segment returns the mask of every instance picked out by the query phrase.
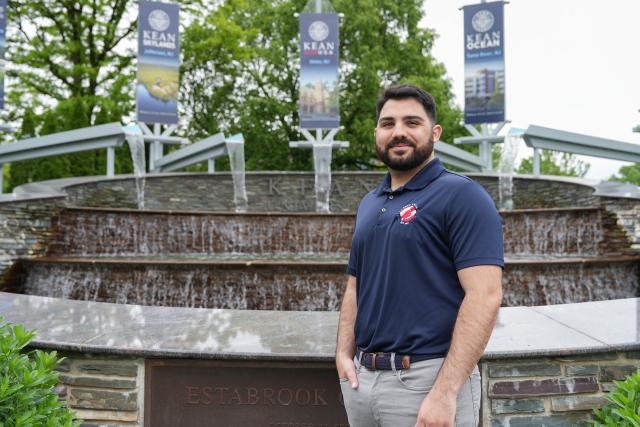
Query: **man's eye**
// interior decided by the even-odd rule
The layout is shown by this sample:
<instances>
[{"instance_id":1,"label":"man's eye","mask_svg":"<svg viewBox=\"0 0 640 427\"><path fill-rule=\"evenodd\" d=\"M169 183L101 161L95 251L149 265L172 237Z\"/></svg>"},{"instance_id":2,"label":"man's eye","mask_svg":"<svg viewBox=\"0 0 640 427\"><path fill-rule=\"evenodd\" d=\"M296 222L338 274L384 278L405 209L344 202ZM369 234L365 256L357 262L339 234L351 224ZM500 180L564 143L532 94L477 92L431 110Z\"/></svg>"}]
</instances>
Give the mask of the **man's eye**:
<instances>
[{"instance_id":1,"label":"man's eye","mask_svg":"<svg viewBox=\"0 0 640 427\"><path fill-rule=\"evenodd\" d=\"M381 125L382 127L387 128L394 126L392 122L383 122Z\"/></svg>"}]
</instances>

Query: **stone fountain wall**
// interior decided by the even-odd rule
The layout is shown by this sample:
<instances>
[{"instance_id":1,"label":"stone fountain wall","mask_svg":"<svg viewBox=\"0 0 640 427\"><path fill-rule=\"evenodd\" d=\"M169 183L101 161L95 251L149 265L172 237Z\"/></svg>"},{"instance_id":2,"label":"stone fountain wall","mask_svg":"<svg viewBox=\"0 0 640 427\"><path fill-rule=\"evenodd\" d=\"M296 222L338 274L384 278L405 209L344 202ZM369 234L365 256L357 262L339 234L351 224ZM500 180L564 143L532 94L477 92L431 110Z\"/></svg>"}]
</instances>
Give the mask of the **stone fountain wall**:
<instances>
[{"instance_id":1,"label":"stone fountain wall","mask_svg":"<svg viewBox=\"0 0 640 427\"><path fill-rule=\"evenodd\" d=\"M179 307L269 310L338 311L346 278L346 262L310 263L268 262L178 263L110 260L105 262L70 259L50 259L39 261L23 261L14 270L9 290L26 294L77 300ZM638 296L640 288L638 260L623 261L551 263L544 262L507 264L503 276L503 306L530 306L608 300Z\"/></svg>"},{"instance_id":2,"label":"stone fountain wall","mask_svg":"<svg viewBox=\"0 0 640 427\"><path fill-rule=\"evenodd\" d=\"M125 426L143 426L144 390L144 359L138 358L86 354L69 352L65 352L61 355L66 358L57 368L59 375L59 383L56 390L60 399L65 402L67 406L75 412L77 419L83 420L82 427Z\"/></svg>"},{"instance_id":3,"label":"stone fountain wall","mask_svg":"<svg viewBox=\"0 0 640 427\"><path fill-rule=\"evenodd\" d=\"M603 393L610 388L612 379L621 379L640 365L640 354L635 351L545 357L509 358L486 358L481 361L484 377L483 426L566 425L581 425L588 416L591 408L602 404ZM527 228L516 222L511 227L505 214L505 228L514 230L518 243L509 247L508 251L525 259L513 263L507 268L524 268L522 275L532 270L526 259L532 253L548 252L561 256L598 257L601 253L627 256L629 244L639 246L638 203L629 199L596 198L589 187L541 181L537 184L516 179L516 189L523 183L531 184L532 195L515 203L526 203L528 207L571 206L599 206L601 201L607 210L594 210L584 213L587 224L574 230L574 217L561 215L547 221L542 213ZM68 361L61 366L62 376L58 391L61 397L86 420L86 426L143 426L143 364L149 360L124 356L93 356L87 353L66 353ZM2 245L5 265L27 255L42 255L47 247L51 230L50 219L63 203L62 199L22 202L7 202L0 204L0 213L5 225L2 236L9 245ZM313 179L270 181L262 177L251 194L266 210L305 210L314 204L302 196ZM220 202L190 195L185 189L157 186L152 193L159 201L155 207L165 209L180 209L229 210L231 205L222 209ZM101 183L92 188L75 187L67 203L113 203L120 206L120 198L133 194L125 185L120 190ZM94 242L106 242L118 235L85 236L68 242L56 236L53 252L65 247L76 249L76 255L99 253L101 246ZM584 271L596 268L619 283L628 282L606 263L574 263L538 265L534 268L564 269L570 264ZM334 206L346 211L356 207L349 195L353 179L346 179ZM176 247L197 247L198 236L206 227L189 234L190 228L186 224L187 240L176 239L172 244ZM544 227L551 222L565 222L574 234L560 236ZM615 264L633 277L638 277L637 261L626 261ZM210 179L199 183L199 194L217 194ZM372 175L357 184L365 191L365 185L375 185L381 176ZM110 270L126 272L127 265L104 264L90 268L97 269L109 265ZM541 245L536 231L558 239ZM75 263L61 259L63 268L73 265L89 269L89 263ZM575 279L575 270L552 273ZM534 296L545 284L539 283L527 293ZM134 251L147 250L132 240L130 248ZM36 272L43 264L35 262L29 268ZM234 245L215 248L233 252ZM565 292L576 295L579 291L568 287ZM200 239L200 247L204 249L207 239ZM192 220L186 215L181 221L187 224ZM117 237L128 242L123 232ZM85 219L88 231L91 219ZM596 219L602 226L592 226ZM493 194L492 184L486 185ZM110 255L103 250L101 256ZM174 180L176 187L181 179Z\"/></svg>"},{"instance_id":4,"label":"stone fountain wall","mask_svg":"<svg viewBox=\"0 0 640 427\"><path fill-rule=\"evenodd\" d=\"M174 307L242 309L253 310L338 311L345 282L345 264L310 265L270 263L266 264L238 263L215 265L201 265L190 263L155 264L122 262L112 262L104 264L63 262L37 263L25 262L21 264L21 273L15 273L20 293L77 300Z\"/></svg>"},{"instance_id":5,"label":"stone fountain wall","mask_svg":"<svg viewBox=\"0 0 640 427\"><path fill-rule=\"evenodd\" d=\"M92 301L167 306L242 309L337 311L344 283L354 217L347 214L322 215L312 214L235 214L66 208L60 211L46 257L23 261L13 269L12 277L4 289L27 294ZM505 306L558 304L635 297L640 291L637 256L629 247L626 235L612 214L600 208L558 208L503 212L506 264L503 280Z\"/></svg>"},{"instance_id":6,"label":"stone fountain wall","mask_svg":"<svg viewBox=\"0 0 640 427\"><path fill-rule=\"evenodd\" d=\"M228 214L177 212L108 211L85 209L66 209L56 222L56 234L49 247L49 255L81 256L88 255L95 256L188 255L204 254L209 256L243 254L251 255L292 256L308 255L340 257L348 257L354 223L354 215L324 215L308 214L298 215L276 214Z\"/></svg>"},{"instance_id":7,"label":"stone fountain wall","mask_svg":"<svg viewBox=\"0 0 640 427\"><path fill-rule=\"evenodd\" d=\"M487 427L548 426L585 426L594 407L601 407L606 403L605 394L613 387L613 381L621 381L640 367L640 351L635 351L576 354L561 356L530 358L483 358L480 365L483 379L482 426ZM60 382L56 389L60 398L84 421L83 427L114 426L143 426L143 408L145 359L123 356L92 355L83 353L62 352L66 359L58 368L60 375Z\"/></svg>"},{"instance_id":8,"label":"stone fountain wall","mask_svg":"<svg viewBox=\"0 0 640 427\"><path fill-rule=\"evenodd\" d=\"M605 393L612 388L614 380L622 380L640 367L640 352L635 351L627 352L611 352L524 359L486 359L481 362L483 390L488 391L488 396L484 396L482 410L484 427L545 426L549 427L586 426L594 407L599 408L606 404Z\"/></svg>"},{"instance_id":9,"label":"stone fountain wall","mask_svg":"<svg viewBox=\"0 0 640 427\"><path fill-rule=\"evenodd\" d=\"M35 200L23 201L0 202L0 284L6 275L9 269L18 258L42 255L47 251L49 240L51 235L55 216L64 203L64 198L47 198Z\"/></svg>"},{"instance_id":10,"label":"stone fountain wall","mask_svg":"<svg viewBox=\"0 0 640 427\"><path fill-rule=\"evenodd\" d=\"M210 174L162 174L146 176L145 205L147 209L223 211L234 212L232 182L230 173ZM314 177L313 173L295 172L249 172L246 176L246 182L249 210L253 212L311 212L315 210ZM593 188L581 184L540 179L514 177L514 208L582 207L599 205L599 198L593 195ZM67 187L69 206L137 208L134 179L116 179L91 182ZM354 212L362 197L377 186L384 176L383 172L333 172L332 177L332 190L330 203L332 212ZM468 174L480 183L491 193L494 200L498 200L498 181L496 177Z\"/></svg>"},{"instance_id":11,"label":"stone fountain wall","mask_svg":"<svg viewBox=\"0 0 640 427\"><path fill-rule=\"evenodd\" d=\"M49 245L49 256L98 256L119 255L130 256L180 254L229 255L233 254L291 256L314 253L317 257L348 257L354 223L354 215L276 214L249 214L237 215L183 212L153 212L82 209L64 209L55 223L56 232ZM531 257L542 258L554 256L579 257L605 255L630 255L634 253L629 246L627 234L618 224L614 215L597 207L568 209L503 212L505 251L506 257Z\"/></svg>"}]
</instances>

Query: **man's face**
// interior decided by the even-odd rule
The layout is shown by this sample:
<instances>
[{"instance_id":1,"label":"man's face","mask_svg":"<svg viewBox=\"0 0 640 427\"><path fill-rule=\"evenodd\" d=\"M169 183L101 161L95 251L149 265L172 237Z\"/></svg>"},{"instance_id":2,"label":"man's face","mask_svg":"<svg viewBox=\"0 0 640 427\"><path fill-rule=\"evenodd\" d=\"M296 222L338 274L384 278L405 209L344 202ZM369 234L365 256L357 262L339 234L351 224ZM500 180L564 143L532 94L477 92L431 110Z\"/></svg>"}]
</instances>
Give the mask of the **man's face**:
<instances>
[{"instance_id":1,"label":"man's face","mask_svg":"<svg viewBox=\"0 0 640 427\"><path fill-rule=\"evenodd\" d=\"M376 145L376 151L381 161L391 169L401 171L407 171L418 167L431 157L435 141L439 140L442 130L439 125L434 125L428 117L421 103L412 98L397 100L388 100L382 108L375 131Z\"/></svg>"}]
</instances>

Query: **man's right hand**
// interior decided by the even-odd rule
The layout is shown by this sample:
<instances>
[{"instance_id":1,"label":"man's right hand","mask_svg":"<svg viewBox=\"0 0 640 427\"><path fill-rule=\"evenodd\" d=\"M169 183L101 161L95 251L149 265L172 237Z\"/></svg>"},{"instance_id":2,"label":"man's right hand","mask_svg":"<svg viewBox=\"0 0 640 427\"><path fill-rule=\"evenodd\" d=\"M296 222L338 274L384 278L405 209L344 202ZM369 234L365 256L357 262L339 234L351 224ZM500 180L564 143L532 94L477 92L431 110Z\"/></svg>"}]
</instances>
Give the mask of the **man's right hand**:
<instances>
[{"instance_id":1,"label":"man's right hand","mask_svg":"<svg viewBox=\"0 0 640 427\"><path fill-rule=\"evenodd\" d=\"M338 373L340 379L348 379L348 381L351 385L352 389L358 389L358 381L356 371L355 364L352 358L348 356L336 356L336 365Z\"/></svg>"}]
</instances>

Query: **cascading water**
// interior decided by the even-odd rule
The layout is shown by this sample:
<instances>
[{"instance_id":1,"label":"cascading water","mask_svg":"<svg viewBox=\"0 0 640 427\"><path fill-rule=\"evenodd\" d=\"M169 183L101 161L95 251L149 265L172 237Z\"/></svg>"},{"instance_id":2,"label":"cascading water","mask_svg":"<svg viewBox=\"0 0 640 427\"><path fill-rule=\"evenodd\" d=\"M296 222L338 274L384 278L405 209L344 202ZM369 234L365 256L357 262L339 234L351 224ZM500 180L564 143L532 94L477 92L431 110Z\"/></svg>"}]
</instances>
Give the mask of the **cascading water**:
<instances>
[{"instance_id":1,"label":"cascading water","mask_svg":"<svg viewBox=\"0 0 640 427\"><path fill-rule=\"evenodd\" d=\"M331 167L332 149L332 145L325 143L318 143L313 146L314 169L315 175L316 209L316 212L326 213L330 212Z\"/></svg>"},{"instance_id":2,"label":"cascading water","mask_svg":"<svg viewBox=\"0 0 640 427\"><path fill-rule=\"evenodd\" d=\"M234 189L234 199L235 209L237 213L247 212L248 208L248 201L246 192L245 175L244 142L239 135L235 135L225 141L229 157Z\"/></svg>"},{"instance_id":3,"label":"cascading water","mask_svg":"<svg viewBox=\"0 0 640 427\"><path fill-rule=\"evenodd\" d=\"M145 172L146 167L145 156L145 144L143 135L135 133L136 134L127 134L126 139L129 146L134 167L134 171L137 195L137 201L138 209L143 210L145 206L144 205Z\"/></svg>"},{"instance_id":4,"label":"cascading water","mask_svg":"<svg viewBox=\"0 0 640 427\"><path fill-rule=\"evenodd\" d=\"M506 137L502 149L499 165L499 208L505 210L513 210L513 176L518 149L521 139L522 132L511 129L509 133Z\"/></svg>"}]
</instances>

